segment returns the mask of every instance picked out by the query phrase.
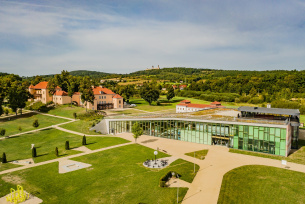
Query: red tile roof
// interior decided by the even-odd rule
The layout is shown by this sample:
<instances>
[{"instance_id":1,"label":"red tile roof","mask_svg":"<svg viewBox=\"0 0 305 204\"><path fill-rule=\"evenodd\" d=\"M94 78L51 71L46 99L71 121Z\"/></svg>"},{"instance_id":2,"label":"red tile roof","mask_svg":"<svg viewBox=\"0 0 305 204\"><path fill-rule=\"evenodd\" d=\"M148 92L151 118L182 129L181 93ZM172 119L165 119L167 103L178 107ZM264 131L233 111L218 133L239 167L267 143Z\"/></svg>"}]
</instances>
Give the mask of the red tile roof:
<instances>
[{"instance_id":1,"label":"red tile roof","mask_svg":"<svg viewBox=\"0 0 305 204\"><path fill-rule=\"evenodd\" d=\"M66 96L69 94L67 92L63 91L56 91L54 95L59 96Z\"/></svg>"},{"instance_id":2,"label":"red tile roof","mask_svg":"<svg viewBox=\"0 0 305 204\"><path fill-rule=\"evenodd\" d=\"M181 103L176 106L184 106L194 108L215 108L215 106L213 106L205 104L184 104L182 103L181 105Z\"/></svg>"},{"instance_id":3,"label":"red tile roof","mask_svg":"<svg viewBox=\"0 0 305 204\"><path fill-rule=\"evenodd\" d=\"M94 95L109 94L116 94L109 89L100 87L96 87L92 89L94 90L93 91Z\"/></svg>"},{"instance_id":4,"label":"red tile roof","mask_svg":"<svg viewBox=\"0 0 305 204\"><path fill-rule=\"evenodd\" d=\"M45 82L41 82L34 86L32 85L29 86L30 89L47 89L48 83L47 81L43 81ZM56 88L57 89L61 89L58 85Z\"/></svg>"},{"instance_id":5,"label":"red tile roof","mask_svg":"<svg viewBox=\"0 0 305 204\"><path fill-rule=\"evenodd\" d=\"M183 88L181 87L185 88L188 86L186 85L179 85L179 88Z\"/></svg>"},{"instance_id":6,"label":"red tile roof","mask_svg":"<svg viewBox=\"0 0 305 204\"><path fill-rule=\"evenodd\" d=\"M74 92L74 95L80 95L80 92Z\"/></svg>"},{"instance_id":7,"label":"red tile roof","mask_svg":"<svg viewBox=\"0 0 305 204\"><path fill-rule=\"evenodd\" d=\"M191 101L187 100L183 100L179 103L191 103Z\"/></svg>"},{"instance_id":8,"label":"red tile roof","mask_svg":"<svg viewBox=\"0 0 305 204\"><path fill-rule=\"evenodd\" d=\"M117 94L112 98L124 98L118 94Z\"/></svg>"},{"instance_id":9,"label":"red tile roof","mask_svg":"<svg viewBox=\"0 0 305 204\"><path fill-rule=\"evenodd\" d=\"M213 105L221 105L221 103L216 101L215 101L209 104Z\"/></svg>"},{"instance_id":10,"label":"red tile roof","mask_svg":"<svg viewBox=\"0 0 305 204\"><path fill-rule=\"evenodd\" d=\"M36 85L31 87L30 85L30 88L37 89L46 89L47 87L48 82L44 81L45 82L41 82Z\"/></svg>"}]
</instances>

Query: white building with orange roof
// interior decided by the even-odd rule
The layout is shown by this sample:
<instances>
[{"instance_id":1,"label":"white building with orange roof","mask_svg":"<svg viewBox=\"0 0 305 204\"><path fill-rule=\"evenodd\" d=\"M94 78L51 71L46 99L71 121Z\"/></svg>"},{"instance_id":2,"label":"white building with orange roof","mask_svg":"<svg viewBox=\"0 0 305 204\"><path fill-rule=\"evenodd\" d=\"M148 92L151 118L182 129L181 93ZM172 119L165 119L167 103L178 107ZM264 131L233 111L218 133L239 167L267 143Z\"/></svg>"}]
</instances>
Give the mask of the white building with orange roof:
<instances>
[{"instance_id":1,"label":"white building with orange roof","mask_svg":"<svg viewBox=\"0 0 305 204\"><path fill-rule=\"evenodd\" d=\"M49 89L47 88L48 82L44 81L45 82L41 82L34 86L32 85L29 86L29 91L34 97L34 101L40 101L45 104L51 101L53 101L52 95L49 94ZM62 91L62 90L59 86L58 88L57 86L56 91Z\"/></svg>"},{"instance_id":2,"label":"white building with orange roof","mask_svg":"<svg viewBox=\"0 0 305 204\"><path fill-rule=\"evenodd\" d=\"M123 97L113 92L109 89L100 86L98 87L93 87L93 91L95 98L93 104L89 103L85 104L81 101L81 92L75 92L72 97L72 101L80 106L87 106L87 109L94 110L115 109L119 109L123 108ZM71 98L68 93L64 91L59 87L57 87L56 91L53 96L49 94L49 89L47 88L48 82L41 82L34 86L30 84L29 91L34 97L34 101L40 101L45 104L52 101L56 104L61 104L59 105L67 104L71 103Z\"/></svg>"},{"instance_id":3,"label":"white building with orange roof","mask_svg":"<svg viewBox=\"0 0 305 204\"><path fill-rule=\"evenodd\" d=\"M94 102L93 104L89 103L86 104L88 109L95 110L114 109L123 108L123 97L120 96L120 95L113 92L110 89L99 86L100 87L95 87L93 88L93 92L95 97Z\"/></svg>"}]
</instances>

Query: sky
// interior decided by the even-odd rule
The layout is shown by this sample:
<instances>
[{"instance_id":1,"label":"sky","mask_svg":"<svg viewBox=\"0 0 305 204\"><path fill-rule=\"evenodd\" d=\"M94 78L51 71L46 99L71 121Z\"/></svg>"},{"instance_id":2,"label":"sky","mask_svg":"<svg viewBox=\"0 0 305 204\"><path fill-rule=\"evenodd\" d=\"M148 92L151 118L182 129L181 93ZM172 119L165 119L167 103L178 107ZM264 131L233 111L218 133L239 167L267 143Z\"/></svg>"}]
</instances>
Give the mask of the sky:
<instances>
[{"instance_id":1,"label":"sky","mask_svg":"<svg viewBox=\"0 0 305 204\"><path fill-rule=\"evenodd\" d=\"M59 73L63 70L91 70L112 73L128 73L160 65L160 67L184 67L241 70L269 70L280 69L291 70L295 69L300 70L305 69L305 0L257 0L253 1L241 0L147 0L64 0L0 0L0 72L14 73L23 76L28 76Z\"/></svg>"}]
</instances>

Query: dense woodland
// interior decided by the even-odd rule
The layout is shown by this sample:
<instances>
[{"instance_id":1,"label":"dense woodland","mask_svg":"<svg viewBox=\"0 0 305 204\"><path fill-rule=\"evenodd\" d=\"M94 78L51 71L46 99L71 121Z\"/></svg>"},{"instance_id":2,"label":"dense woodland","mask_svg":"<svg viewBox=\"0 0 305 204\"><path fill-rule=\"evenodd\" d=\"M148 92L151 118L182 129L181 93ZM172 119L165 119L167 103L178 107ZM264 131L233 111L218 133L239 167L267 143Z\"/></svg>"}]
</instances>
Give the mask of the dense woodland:
<instances>
[{"instance_id":1,"label":"dense woodland","mask_svg":"<svg viewBox=\"0 0 305 204\"><path fill-rule=\"evenodd\" d=\"M64 71L60 74L28 77L21 77L4 73L0 73L0 83L7 83L8 79L14 79L24 86L31 84L35 85L41 81L50 81L50 87L61 86L65 92L71 92L81 91L84 86L84 80L86 79L87 87L102 85L122 95L128 101L132 96L136 95L142 98L149 98L149 103L158 102L159 94L166 94L172 85L186 84L187 88L183 90L175 90L175 95L180 96L196 98L209 101L219 101L258 104L263 106L271 102L273 107L292 108L300 108L303 113L303 98L305 98L305 71L299 71L295 70L289 71L284 70L262 71L219 70L175 67L173 68L168 68L138 71L128 74L111 74L102 72L81 70L69 72ZM128 82L135 81L134 83L123 85L119 82ZM148 91L153 94L147 96ZM2 94L2 101L4 101L4 94ZM103 84L99 81L103 79ZM141 84L136 82L141 80ZM167 91L160 90L166 88ZM1 85L7 87L10 85Z\"/></svg>"}]
</instances>

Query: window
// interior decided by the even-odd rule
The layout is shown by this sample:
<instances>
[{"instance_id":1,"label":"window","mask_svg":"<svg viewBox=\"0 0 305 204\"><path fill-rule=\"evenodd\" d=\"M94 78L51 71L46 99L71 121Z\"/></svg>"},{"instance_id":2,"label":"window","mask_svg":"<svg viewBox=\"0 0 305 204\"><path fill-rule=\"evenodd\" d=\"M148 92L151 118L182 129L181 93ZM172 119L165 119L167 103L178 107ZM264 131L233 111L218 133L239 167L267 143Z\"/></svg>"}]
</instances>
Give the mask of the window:
<instances>
[{"instance_id":1,"label":"window","mask_svg":"<svg viewBox=\"0 0 305 204\"><path fill-rule=\"evenodd\" d=\"M119 108L121 108L121 105L119 105Z\"/></svg>"},{"instance_id":2,"label":"window","mask_svg":"<svg viewBox=\"0 0 305 204\"><path fill-rule=\"evenodd\" d=\"M99 96L99 99L101 99L101 96Z\"/></svg>"},{"instance_id":3,"label":"window","mask_svg":"<svg viewBox=\"0 0 305 204\"><path fill-rule=\"evenodd\" d=\"M119 104L121 104L121 100L119 100Z\"/></svg>"}]
</instances>

